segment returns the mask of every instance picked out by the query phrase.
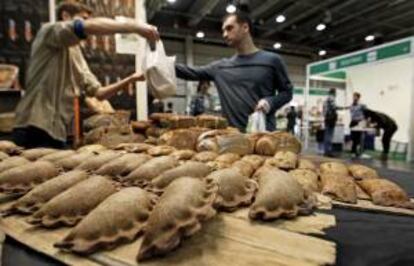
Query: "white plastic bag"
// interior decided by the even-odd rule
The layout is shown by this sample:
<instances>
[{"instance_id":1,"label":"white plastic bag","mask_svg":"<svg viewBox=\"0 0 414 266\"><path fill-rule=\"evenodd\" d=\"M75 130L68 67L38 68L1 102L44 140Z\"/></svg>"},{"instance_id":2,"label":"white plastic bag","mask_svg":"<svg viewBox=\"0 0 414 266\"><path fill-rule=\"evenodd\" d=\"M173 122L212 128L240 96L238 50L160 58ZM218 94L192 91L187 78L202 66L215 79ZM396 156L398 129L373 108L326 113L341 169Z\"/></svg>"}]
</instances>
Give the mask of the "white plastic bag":
<instances>
[{"instance_id":1,"label":"white plastic bag","mask_svg":"<svg viewBox=\"0 0 414 266\"><path fill-rule=\"evenodd\" d=\"M161 99L169 97L175 95L176 89L175 56L168 56L166 55L162 41L157 41L156 46L154 51L152 51L148 42L147 41L146 48L146 52L143 63L143 69L146 80L148 85L149 91L155 98Z\"/></svg>"},{"instance_id":2,"label":"white plastic bag","mask_svg":"<svg viewBox=\"0 0 414 266\"><path fill-rule=\"evenodd\" d=\"M265 132L266 132L266 118L265 114L261 111L257 111L255 112L249 116L248 125L246 130L248 133Z\"/></svg>"}]
</instances>

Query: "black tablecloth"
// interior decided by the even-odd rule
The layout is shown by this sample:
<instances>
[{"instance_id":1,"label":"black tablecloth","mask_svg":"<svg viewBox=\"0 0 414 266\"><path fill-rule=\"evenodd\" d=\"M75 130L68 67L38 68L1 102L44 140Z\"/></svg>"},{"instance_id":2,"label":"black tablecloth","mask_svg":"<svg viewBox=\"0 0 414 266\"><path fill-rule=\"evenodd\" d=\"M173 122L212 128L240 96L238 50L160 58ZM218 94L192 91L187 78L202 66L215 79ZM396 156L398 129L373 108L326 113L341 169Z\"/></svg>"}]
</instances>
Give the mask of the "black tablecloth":
<instances>
[{"instance_id":1,"label":"black tablecloth","mask_svg":"<svg viewBox=\"0 0 414 266\"><path fill-rule=\"evenodd\" d=\"M383 265L414 266L414 217L402 216L374 213L369 213L353 210L335 209L323 212L335 215L337 223L335 227L326 230L326 234L323 238L337 243L337 265L363 266L368 265L382 266ZM6 239L3 249L2 265L7 266L17 265L22 266L28 265L32 266L39 265L61 265L61 264L27 248L19 243L7 237ZM414 197L414 177L412 173L408 172L395 171L386 169L378 169L382 176L386 176L403 187L408 192L411 197Z\"/></svg>"},{"instance_id":2,"label":"black tablecloth","mask_svg":"<svg viewBox=\"0 0 414 266\"><path fill-rule=\"evenodd\" d=\"M336 227L331 228L326 231L326 239L333 241L337 244L337 265L350 265L354 266L371 265L379 266L384 265L414 265L414 217L392 215L388 214L370 213L359 211L348 210L336 208L326 212L335 215L337 223ZM397 171L384 168L377 168L378 172L384 177L388 178L403 187L411 197L414 197L414 177L413 173L404 171Z\"/></svg>"},{"instance_id":3,"label":"black tablecloth","mask_svg":"<svg viewBox=\"0 0 414 266\"><path fill-rule=\"evenodd\" d=\"M25 246L9 237L5 237L7 238L3 244L2 259L2 266L44 266L65 265L47 256L41 254Z\"/></svg>"},{"instance_id":4,"label":"black tablecloth","mask_svg":"<svg viewBox=\"0 0 414 266\"><path fill-rule=\"evenodd\" d=\"M337 243L337 265L350 265L354 266L371 265L379 266L384 265L414 265L414 217L408 217L371 213L338 209L327 212L336 216L337 226L327 230L325 238Z\"/></svg>"}]
</instances>

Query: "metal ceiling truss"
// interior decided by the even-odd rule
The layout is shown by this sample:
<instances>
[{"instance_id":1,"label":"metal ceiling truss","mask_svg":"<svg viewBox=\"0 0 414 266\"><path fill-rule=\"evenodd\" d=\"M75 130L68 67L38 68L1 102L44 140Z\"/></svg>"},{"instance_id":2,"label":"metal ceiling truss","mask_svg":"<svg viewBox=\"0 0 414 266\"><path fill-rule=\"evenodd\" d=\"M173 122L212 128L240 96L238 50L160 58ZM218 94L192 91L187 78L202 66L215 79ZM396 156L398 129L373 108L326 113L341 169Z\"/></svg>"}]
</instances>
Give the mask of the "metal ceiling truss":
<instances>
[{"instance_id":1,"label":"metal ceiling truss","mask_svg":"<svg viewBox=\"0 0 414 266\"><path fill-rule=\"evenodd\" d=\"M372 34L379 33L383 35L381 41L390 41L400 37L404 37L414 33L414 0L322 0L265 0L261 1L251 0L234 0L239 4L248 4L251 9L250 15L255 23L258 35L255 41L261 44L265 44L271 48L276 41L283 43L282 50L291 53L300 53L307 56L314 54L321 48L325 48L330 56L368 45L364 39L364 34ZM205 31L206 35L203 41L224 44L219 26L224 11L218 11L217 7L225 6L222 0L195 0L191 1L185 0L182 5L165 5L165 0L158 0L150 1L146 1L151 3L150 10L147 10L148 19L153 20L162 31L163 35L168 34L183 37L183 34L194 34L196 29ZM315 26L320 23L327 23L327 29L323 31L316 31ZM276 17L281 14L285 15L287 20L280 24L275 21ZM326 49L330 47L339 50ZM170 24L175 21L174 26Z\"/></svg>"}]
</instances>

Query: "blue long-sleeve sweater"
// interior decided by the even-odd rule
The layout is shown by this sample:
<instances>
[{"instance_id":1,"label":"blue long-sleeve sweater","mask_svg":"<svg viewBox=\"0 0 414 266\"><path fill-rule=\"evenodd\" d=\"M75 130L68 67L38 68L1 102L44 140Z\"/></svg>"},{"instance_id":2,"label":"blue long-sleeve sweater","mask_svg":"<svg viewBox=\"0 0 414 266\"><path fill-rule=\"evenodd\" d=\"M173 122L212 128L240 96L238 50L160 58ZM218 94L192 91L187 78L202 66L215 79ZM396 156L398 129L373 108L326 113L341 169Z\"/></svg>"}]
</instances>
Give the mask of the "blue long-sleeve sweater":
<instances>
[{"instance_id":1,"label":"blue long-sleeve sweater","mask_svg":"<svg viewBox=\"0 0 414 266\"><path fill-rule=\"evenodd\" d=\"M215 61L205 66L197 67L190 67L179 64L176 65L176 73L177 77L187 80L209 80L214 82L218 90L223 116L227 118L231 126L238 127L243 133L247 125L249 115L253 112L255 107L260 99L265 99L269 102L271 109L267 116L266 126L267 130L272 131L276 130L275 115L276 111L292 99L293 89L283 61L277 54L261 50L249 55L236 55L232 57Z\"/></svg>"}]
</instances>

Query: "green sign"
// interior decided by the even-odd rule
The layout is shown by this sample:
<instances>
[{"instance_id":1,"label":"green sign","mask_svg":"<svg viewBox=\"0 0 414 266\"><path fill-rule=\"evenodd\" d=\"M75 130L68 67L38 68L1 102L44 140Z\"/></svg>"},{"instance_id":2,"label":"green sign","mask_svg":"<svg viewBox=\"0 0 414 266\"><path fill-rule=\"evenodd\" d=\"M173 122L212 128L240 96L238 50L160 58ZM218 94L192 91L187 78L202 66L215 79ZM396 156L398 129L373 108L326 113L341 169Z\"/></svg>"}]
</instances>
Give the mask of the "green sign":
<instances>
[{"instance_id":1,"label":"green sign","mask_svg":"<svg viewBox=\"0 0 414 266\"><path fill-rule=\"evenodd\" d=\"M338 60L337 64L337 68L343 68L352 66L357 65L363 64L367 62L367 53L362 53L364 54L360 54L348 57L341 59Z\"/></svg>"},{"instance_id":2,"label":"green sign","mask_svg":"<svg viewBox=\"0 0 414 266\"><path fill-rule=\"evenodd\" d=\"M302 88L294 88L294 94L303 94L304 93L304 89Z\"/></svg>"},{"instance_id":3,"label":"green sign","mask_svg":"<svg viewBox=\"0 0 414 266\"><path fill-rule=\"evenodd\" d=\"M411 40L406 40L398 43L395 43L369 51L367 51L344 57L339 59L333 59L329 61L313 65L310 68L310 74L313 75L325 72L332 71L349 67L382 60L403 55L411 54Z\"/></svg>"},{"instance_id":4,"label":"green sign","mask_svg":"<svg viewBox=\"0 0 414 266\"><path fill-rule=\"evenodd\" d=\"M320 96L324 96L328 95L328 89L318 88L310 88L309 93L309 95ZM303 95L304 93L304 88L294 88L294 94L299 95Z\"/></svg>"},{"instance_id":5,"label":"green sign","mask_svg":"<svg viewBox=\"0 0 414 266\"><path fill-rule=\"evenodd\" d=\"M323 74L323 77L332 78L336 79L345 80L346 78L346 72L344 71L339 71L337 72L330 73L326 74Z\"/></svg>"}]
</instances>

